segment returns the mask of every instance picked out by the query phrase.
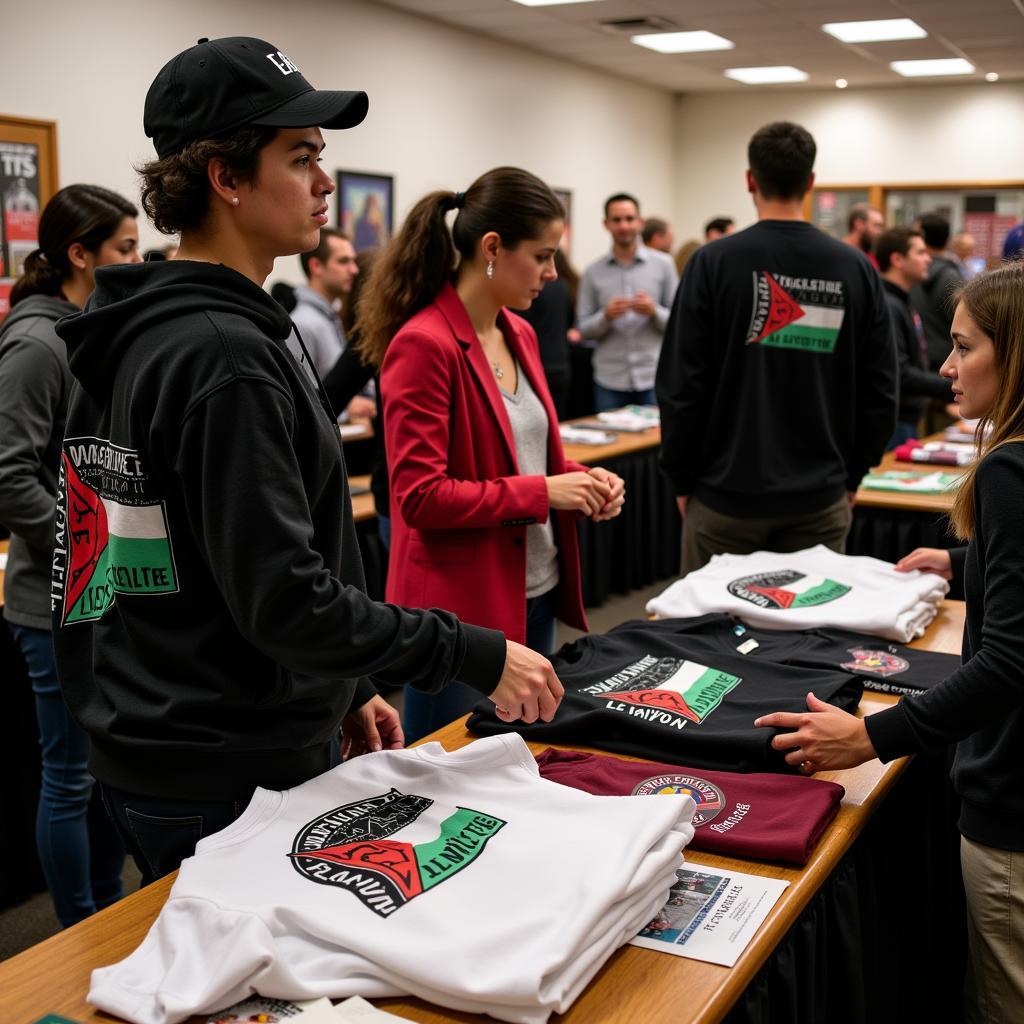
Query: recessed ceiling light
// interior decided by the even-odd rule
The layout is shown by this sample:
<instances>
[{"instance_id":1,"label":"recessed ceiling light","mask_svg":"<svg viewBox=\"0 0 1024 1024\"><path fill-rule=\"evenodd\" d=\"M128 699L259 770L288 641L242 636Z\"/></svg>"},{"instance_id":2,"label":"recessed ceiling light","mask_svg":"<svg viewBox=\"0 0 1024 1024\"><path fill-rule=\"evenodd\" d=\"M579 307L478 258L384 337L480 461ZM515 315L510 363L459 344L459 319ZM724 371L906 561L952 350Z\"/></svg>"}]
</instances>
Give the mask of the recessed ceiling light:
<instances>
[{"instance_id":1,"label":"recessed ceiling light","mask_svg":"<svg viewBox=\"0 0 1024 1024\"><path fill-rule=\"evenodd\" d=\"M731 41L708 31L693 31L636 35L630 38L633 43L661 53L669 54L726 50L734 48L735 44Z\"/></svg>"},{"instance_id":2,"label":"recessed ceiling light","mask_svg":"<svg viewBox=\"0 0 1024 1024\"><path fill-rule=\"evenodd\" d=\"M890 68L899 74L906 77L947 76L972 74L975 70L974 65L962 58L907 60L890 62Z\"/></svg>"},{"instance_id":3,"label":"recessed ceiling light","mask_svg":"<svg viewBox=\"0 0 1024 1024\"><path fill-rule=\"evenodd\" d=\"M595 2L595 0L515 0L513 1L525 6L533 7L563 5L591 2Z\"/></svg>"},{"instance_id":4,"label":"recessed ceiling light","mask_svg":"<svg viewBox=\"0 0 1024 1024\"><path fill-rule=\"evenodd\" d=\"M909 19L902 18L898 19L870 20L822 24L822 30L845 43L862 43L923 38L927 37L927 33L920 25Z\"/></svg>"},{"instance_id":5,"label":"recessed ceiling light","mask_svg":"<svg viewBox=\"0 0 1024 1024\"><path fill-rule=\"evenodd\" d=\"M839 89L846 89L849 83L846 79L842 78L838 78L835 82L836 87Z\"/></svg>"},{"instance_id":6,"label":"recessed ceiling light","mask_svg":"<svg viewBox=\"0 0 1024 1024\"><path fill-rule=\"evenodd\" d=\"M737 81L747 84L770 84L806 81L809 77L808 73L791 66L769 66L765 67L749 67L728 69L724 72L725 76Z\"/></svg>"},{"instance_id":7,"label":"recessed ceiling light","mask_svg":"<svg viewBox=\"0 0 1024 1024\"><path fill-rule=\"evenodd\" d=\"M998 81L1000 77L998 73L994 72L990 72L985 75L985 80L988 82L993 83Z\"/></svg>"}]
</instances>

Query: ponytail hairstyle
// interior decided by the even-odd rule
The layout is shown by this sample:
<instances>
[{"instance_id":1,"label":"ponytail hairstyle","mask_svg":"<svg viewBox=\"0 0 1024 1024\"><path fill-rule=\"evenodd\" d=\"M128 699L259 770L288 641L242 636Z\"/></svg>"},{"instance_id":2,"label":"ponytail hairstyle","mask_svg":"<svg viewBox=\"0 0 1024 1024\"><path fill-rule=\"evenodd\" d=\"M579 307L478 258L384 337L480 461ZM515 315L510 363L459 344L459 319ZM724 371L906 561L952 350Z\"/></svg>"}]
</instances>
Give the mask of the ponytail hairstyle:
<instances>
[{"instance_id":1,"label":"ponytail hairstyle","mask_svg":"<svg viewBox=\"0 0 1024 1024\"><path fill-rule=\"evenodd\" d=\"M999 385L994 405L979 423L977 432L979 460L965 473L957 491L950 514L953 530L960 540L970 540L975 532L974 484L978 465L983 457L1001 445L1024 441L1024 261L1015 261L973 278L964 285L958 297L980 330L993 341ZM989 427L992 431L986 441L983 436Z\"/></svg>"},{"instance_id":2,"label":"ponytail hairstyle","mask_svg":"<svg viewBox=\"0 0 1024 1024\"><path fill-rule=\"evenodd\" d=\"M539 238L551 221L565 219L561 203L545 183L527 171L512 167L499 167L482 174L465 193L437 190L420 199L412 208L396 236L378 258L365 284L356 310L360 331L359 348L362 361L379 367L391 340L406 321L435 299L460 263L474 260L480 240L488 232L498 233L505 248L513 249L526 240ZM450 231L445 216L452 210L458 210Z\"/></svg>"},{"instance_id":3,"label":"ponytail hairstyle","mask_svg":"<svg viewBox=\"0 0 1024 1024\"><path fill-rule=\"evenodd\" d=\"M65 280L72 276L72 268L68 255L69 246L79 242L87 252L96 253L105 241L113 235L124 218L138 216L138 208L118 194L96 185L75 184L59 190L46 205L39 220L39 247L31 252L25 260L23 272L12 288L10 299L11 306L32 295L60 296Z\"/></svg>"}]
</instances>

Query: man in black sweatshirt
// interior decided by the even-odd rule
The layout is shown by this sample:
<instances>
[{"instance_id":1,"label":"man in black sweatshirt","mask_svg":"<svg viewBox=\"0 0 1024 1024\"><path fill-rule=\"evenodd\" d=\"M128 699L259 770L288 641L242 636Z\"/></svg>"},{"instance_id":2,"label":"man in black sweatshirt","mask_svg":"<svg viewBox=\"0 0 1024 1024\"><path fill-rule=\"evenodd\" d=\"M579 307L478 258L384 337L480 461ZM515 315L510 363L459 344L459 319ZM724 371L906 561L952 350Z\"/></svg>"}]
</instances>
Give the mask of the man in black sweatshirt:
<instances>
[{"instance_id":1,"label":"man in black sweatshirt","mask_svg":"<svg viewBox=\"0 0 1024 1024\"><path fill-rule=\"evenodd\" d=\"M285 345L293 324L261 286L277 257L314 248L334 184L319 166L321 130L358 125L368 109L364 92L315 92L289 57L258 38L201 40L164 66L147 95L144 123L159 157L142 169L144 205L160 230L181 232L181 247L173 261L100 269L86 311L63 319L56 329L67 345L73 385L61 455L51 596L58 673L67 704L91 739L90 769L102 785L104 800L147 882L175 868L201 838L237 819L256 787L288 789L332 767L339 726L351 753L403 745L397 714L375 693L374 680L438 690L454 677L490 695L508 718L552 716L562 691L547 660L489 630L461 623L450 612L409 610L374 602L366 594L337 424L322 387L299 366Z\"/></svg>"},{"instance_id":2,"label":"man in black sweatshirt","mask_svg":"<svg viewBox=\"0 0 1024 1024\"><path fill-rule=\"evenodd\" d=\"M803 197L813 183L814 140L802 127L782 121L760 129L749 142L747 183L759 215L756 225L701 248L690 261L667 327L656 380L662 427L661 467L674 485L683 521L683 571L700 569L715 553L748 553L756 550L795 551L820 543L843 551L853 498L863 474L879 460L895 420L897 373L890 326L877 274L863 255L803 221Z\"/></svg>"},{"instance_id":3,"label":"man in black sweatshirt","mask_svg":"<svg viewBox=\"0 0 1024 1024\"><path fill-rule=\"evenodd\" d=\"M929 367L928 347L920 314L912 305L910 291L927 279L932 258L926 247L922 233L904 226L887 230L878 238L875 249L895 340L899 370L899 405L896 429L889 443L890 449L918 435L920 421L930 398L953 400L949 382Z\"/></svg>"}]
</instances>

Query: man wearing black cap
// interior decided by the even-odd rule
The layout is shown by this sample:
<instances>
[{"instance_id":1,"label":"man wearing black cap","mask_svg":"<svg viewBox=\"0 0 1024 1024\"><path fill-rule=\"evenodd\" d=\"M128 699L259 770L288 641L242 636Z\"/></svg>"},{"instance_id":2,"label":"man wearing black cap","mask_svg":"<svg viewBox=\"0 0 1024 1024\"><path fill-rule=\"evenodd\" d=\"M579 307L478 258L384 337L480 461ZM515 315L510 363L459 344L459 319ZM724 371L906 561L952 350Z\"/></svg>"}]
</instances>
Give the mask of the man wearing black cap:
<instances>
[{"instance_id":1,"label":"man wearing black cap","mask_svg":"<svg viewBox=\"0 0 1024 1024\"><path fill-rule=\"evenodd\" d=\"M62 453L52 588L55 648L65 700L92 740L90 766L145 882L174 869L202 837L222 828L239 815L256 787L288 789L333 765L340 725L349 754L403 744L397 716L374 690L373 679L437 690L456 677L490 695L506 719L552 717L562 690L547 660L491 630L465 625L449 613L406 610L372 602L365 592L340 441L329 403L286 350L291 321L261 287L276 257L306 251L316 244L333 184L319 166L323 128L353 127L367 114L364 92L316 92L287 55L257 38L201 40L162 68L146 97L145 126L159 157L142 169L144 206L159 230L181 232L181 245L174 260L122 268L136 273L99 273L88 309L59 323L75 378Z\"/></svg>"}]
</instances>

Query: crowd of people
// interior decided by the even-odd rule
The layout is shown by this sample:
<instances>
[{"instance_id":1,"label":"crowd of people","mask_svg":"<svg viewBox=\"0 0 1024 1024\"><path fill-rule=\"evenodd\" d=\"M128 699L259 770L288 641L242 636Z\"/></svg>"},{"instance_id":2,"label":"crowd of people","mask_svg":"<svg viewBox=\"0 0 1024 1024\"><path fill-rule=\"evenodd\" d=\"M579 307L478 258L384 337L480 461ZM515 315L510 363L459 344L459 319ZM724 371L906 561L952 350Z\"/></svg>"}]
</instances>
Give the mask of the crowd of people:
<instances>
[{"instance_id":1,"label":"crowd of people","mask_svg":"<svg viewBox=\"0 0 1024 1024\"><path fill-rule=\"evenodd\" d=\"M250 57L276 48L257 40L206 40L173 58L157 75L146 99L145 126L157 152L141 170L143 208L158 229L178 238L170 258L139 262L135 205L97 186L68 185L48 202L0 337L0 522L12 533L3 612L29 667L44 759L37 843L59 919L68 926L120 897L120 866L128 850L148 882L176 868L201 839L237 819L256 787L289 789L348 757L417 740L489 697L503 721L551 720L563 691L550 663L557 620L585 630L575 520L611 521L630 498L614 471L568 461L560 439L575 345L593 350L593 410L658 404L662 425L661 467L678 498L685 573L718 554L844 547L859 481L882 454L952 406L993 426L984 455L958 494L953 522L966 552L914 551L901 564L964 577L967 602L964 666L940 687L865 722L809 697L806 715L766 715L791 763L810 771L958 744L954 783L961 798L975 1005L998 999L1010 1019L1024 1015L1020 858L1024 849L1024 801L1017 750L1024 733L1020 567L1024 562L1024 261L966 279L967 238L936 213L911 226L887 226L879 209L854 207L845 239L833 239L804 220L804 197L814 184L815 139L800 125L776 121L751 137L744 174L757 219L743 231L721 216L676 251L672 226L625 191L608 197L602 215L611 245L577 276L565 259L563 207L549 186L525 169L495 167L461 190L434 191L415 203L392 241L368 248L325 224L333 181L319 166L323 130L353 128L368 113L365 93L314 91L299 74ZM376 420L375 498L390 556L386 604L366 596L337 415ZM307 282L280 304L263 289L276 258L299 253ZM405 720L377 693L376 684L405 685ZM107 815L90 813L96 779ZM252 65L241 93L233 67ZM994 877L1013 878L993 896Z\"/></svg>"}]
</instances>

